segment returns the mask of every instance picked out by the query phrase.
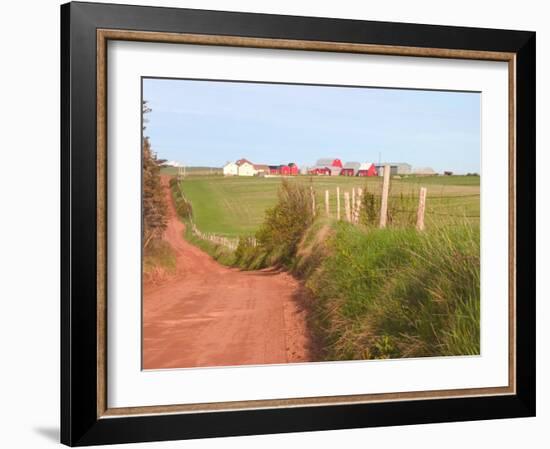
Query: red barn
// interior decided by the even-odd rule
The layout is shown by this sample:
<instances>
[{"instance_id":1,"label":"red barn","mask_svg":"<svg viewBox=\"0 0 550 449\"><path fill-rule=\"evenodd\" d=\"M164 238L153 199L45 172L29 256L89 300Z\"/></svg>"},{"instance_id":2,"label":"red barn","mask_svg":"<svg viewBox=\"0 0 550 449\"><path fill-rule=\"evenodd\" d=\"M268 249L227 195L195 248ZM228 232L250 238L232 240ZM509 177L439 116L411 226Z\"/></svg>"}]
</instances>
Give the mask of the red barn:
<instances>
[{"instance_id":1,"label":"red barn","mask_svg":"<svg viewBox=\"0 0 550 449\"><path fill-rule=\"evenodd\" d=\"M376 171L376 166L372 163L368 162L370 163L361 163L359 170L357 172L357 176L363 177L367 177L378 176L377 169Z\"/></svg>"},{"instance_id":2,"label":"red barn","mask_svg":"<svg viewBox=\"0 0 550 449\"><path fill-rule=\"evenodd\" d=\"M334 158L322 158L324 159L319 159L316 164L316 167L338 167L342 168L342 163L340 159Z\"/></svg>"},{"instance_id":3,"label":"red barn","mask_svg":"<svg viewBox=\"0 0 550 449\"><path fill-rule=\"evenodd\" d=\"M361 165L359 162L346 162L343 167L340 173L341 176L355 176L358 170L360 169Z\"/></svg>"},{"instance_id":4,"label":"red barn","mask_svg":"<svg viewBox=\"0 0 550 449\"><path fill-rule=\"evenodd\" d=\"M298 166L294 163L289 163L288 165L290 169L290 175L295 176L299 174L299 170Z\"/></svg>"},{"instance_id":5,"label":"red barn","mask_svg":"<svg viewBox=\"0 0 550 449\"><path fill-rule=\"evenodd\" d=\"M283 165L279 166L279 174L285 176L291 175L290 174L291 171L289 166L287 165Z\"/></svg>"},{"instance_id":6,"label":"red barn","mask_svg":"<svg viewBox=\"0 0 550 449\"><path fill-rule=\"evenodd\" d=\"M315 175L331 175L331 171L329 167L314 167L308 171L310 172L308 173Z\"/></svg>"}]
</instances>

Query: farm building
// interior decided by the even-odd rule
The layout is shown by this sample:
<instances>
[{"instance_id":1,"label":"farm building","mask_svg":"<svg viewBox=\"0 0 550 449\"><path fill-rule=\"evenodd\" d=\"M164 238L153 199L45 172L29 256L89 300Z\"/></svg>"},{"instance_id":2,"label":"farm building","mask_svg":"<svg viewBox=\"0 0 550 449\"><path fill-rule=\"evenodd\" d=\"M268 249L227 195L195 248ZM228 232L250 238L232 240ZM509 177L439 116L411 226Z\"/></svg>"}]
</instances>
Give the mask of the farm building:
<instances>
[{"instance_id":1,"label":"farm building","mask_svg":"<svg viewBox=\"0 0 550 449\"><path fill-rule=\"evenodd\" d=\"M285 176L291 175L290 174L290 167L287 165L281 165L279 168L279 174Z\"/></svg>"},{"instance_id":2,"label":"farm building","mask_svg":"<svg viewBox=\"0 0 550 449\"><path fill-rule=\"evenodd\" d=\"M236 161L236 165L238 166L238 175L241 176L253 176L258 173L257 172L253 164L249 161L243 158Z\"/></svg>"},{"instance_id":3,"label":"farm building","mask_svg":"<svg viewBox=\"0 0 550 449\"><path fill-rule=\"evenodd\" d=\"M334 176L339 175L342 168L342 163L340 159L332 158L323 158L316 161L316 165L312 167L308 170L309 174L318 175L327 175Z\"/></svg>"},{"instance_id":4,"label":"farm building","mask_svg":"<svg viewBox=\"0 0 550 449\"><path fill-rule=\"evenodd\" d=\"M437 175L437 172L430 167L420 167L422 168L418 168L414 169L413 174L417 175L418 176L432 176Z\"/></svg>"},{"instance_id":5,"label":"farm building","mask_svg":"<svg viewBox=\"0 0 550 449\"><path fill-rule=\"evenodd\" d=\"M234 162L227 162L223 167L223 172L224 176L237 176L238 174L238 165Z\"/></svg>"},{"instance_id":6,"label":"farm building","mask_svg":"<svg viewBox=\"0 0 550 449\"><path fill-rule=\"evenodd\" d=\"M297 165L294 163L290 163L287 165L272 165L268 166L269 168L269 174L276 175L290 176L294 176L299 174L299 170Z\"/></svg>"},{"instance_id":7,"label":"farm building","mask_svg":"<svg viewBox=\"0 0 550 449\"><path fill-rule=\"evenodd\" d=\"M340 159L334 158L323 158L318 160L317 159L316 166L319 167L338 167L342 168L342 163Z\"/></svg>"},{"instance_id":8,"label":"farm building","mask_svg":"<svg viewBox=\"0 0 550 449\"><path fill-rule=\"evenodd\" d=\"M270 174L270 169L268 165L262 164L253 164L253 166L256 172L256 174L261 175Z\"/></svg>"},{"instance_id":9,"label":"farm building","mask_svg":"<svg viewBox=\"0 0 550 449\"><path fill-rule=\"evenodd\" d=\"M330 171L330 176L338 176L341 174L342 168L343 167L335 166L330 166L332 167L328 167Z\"/></svg>"},{"instance_id":10,"label":"farm building","mask_svg":"<svg viewBox=\"0 0 550 449\"><path fill-rule=\"evenodd\" d=\"M299 169L297 165L294 163L292 162L288 164L288 165L290 169L290 175L298 175L299 173Z\"/></svg>"},{"instance_id":11,"label":"farm building","mask_svg":"<svg viewBox=\"0 0 550 449\"><path fill-rule=\"evenodd\" d=\"M235 162L229 162L223 166L223 174L227 176L254 176L277 175L299 175L299 169L297 165L292 162L287 165L277 165L255 164L245 158L241 158Z\"/></svg>"},{"instance_id":12,"label":"farm building","mask_svg":"<svg viewBox=\"0 0 550 449\"><path fill-rule=\"evenodd\" d=\"M391 175L406 175L412 173L412 167L410 164L401 162L386 162L375 165L381 177L383 174L383 167L386 165L390 165L391 169Z\"/></svg>"},{"instance_id":13,"label":"farm building","mask_svg":"<svg viewBox=\"0 0 550 449\"><path fill-rule=\"evenodd\" d=\"M396 165L386 164L379 164L375 166L379 176L383 176L384 174L384 167L387 165L391 166L390 167L390 175L397 175L398 173L398 168Z\"/></svg>"},{"instance_id":14,"label":"farm building","mask_svg":"<svg viewBox=\"0 0 550 449\"><path fill-rule=\"evenodd\" d=\"M361 165L359 162L346 162L343 166L343 167L340 173L341 176L355 176Z\"/></svg>"},{"instance_id":15,"label":"farm building","mask_svg":"<svg viewBox=\"0 0 550 449\"><path fill-rule=\"evenodd\" d=\"M363 177L367 176L369 177L378 175L378 172L376 167L374 163L370 162L365 162L367 163L361 163L356 175L357 176Z\"/></svg>"},{"instance_id":16,"label":"farm building","mask_svg":"<svg viewBox=\"0 0 550 449\"><path fill-rule=\"evenodd\" d=\"M309 174L316 175L331 175L331 171L330 167L324 166L314 166L309 169Z\"/></svg>"}]
</instances>

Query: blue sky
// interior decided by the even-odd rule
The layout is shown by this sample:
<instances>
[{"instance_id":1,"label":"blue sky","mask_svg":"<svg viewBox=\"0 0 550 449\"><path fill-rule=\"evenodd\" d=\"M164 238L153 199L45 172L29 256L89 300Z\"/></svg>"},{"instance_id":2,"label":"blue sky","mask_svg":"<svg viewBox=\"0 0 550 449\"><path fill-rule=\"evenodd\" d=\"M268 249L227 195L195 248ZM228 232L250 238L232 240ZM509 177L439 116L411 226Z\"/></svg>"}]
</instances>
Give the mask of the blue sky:
<instances>
[{"instance_id":1,"label":"blue sky","mask_svg":"<svg viewBox=\"0 0 550 449\"><path fill-rule=\"evenodd\" d=\"M143 98L148 101L152 111L148 116L146 135L150 136L152 147L160 158L177 161L188 166L221 166L226 162L244 157L256 163L274 164L295 162L300 166L311 166L321 157L337 157L345 161L370 161L407 162L416 167L431 167L438 171L451 170L457 173L480 172L480 93L472 93L350 87L312 86L211 81L155 79L143 79Z\"/></svg>"}]
</instances>

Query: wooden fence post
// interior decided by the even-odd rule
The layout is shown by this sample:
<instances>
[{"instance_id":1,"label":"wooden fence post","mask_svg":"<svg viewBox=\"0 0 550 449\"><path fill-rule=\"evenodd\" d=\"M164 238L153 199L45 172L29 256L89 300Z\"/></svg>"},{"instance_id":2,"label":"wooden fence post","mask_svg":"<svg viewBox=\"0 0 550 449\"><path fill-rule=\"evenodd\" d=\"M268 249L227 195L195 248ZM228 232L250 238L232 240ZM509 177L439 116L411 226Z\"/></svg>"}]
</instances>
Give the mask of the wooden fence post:
<instances>
[{"instance_id":1,"label":"wooden fence post","mask_svg":"<svg viewBox=\"0 0 550 449\"><path fill-rule=\"evenodd\" d=\"M380 228L385 228L387 223L388 198L389 193L390 179L390 174L391 168L389 165L385 165L383 171L383 185L381 202L380 217Z\"/></svg>"},{"instance_id":2,"label":"wooden fence post","mask_svg":"<svg viewBox=\"0 0 550 449\"><path fill-rule=\"evenodd\" d=\"M425 225L424 221L426 201L427 189L426 187L421 187L420 189L418 209L417 212L417 220L416 227L418 231L422 231L425 229Z\"/></svg>"},{"instance_id":3,"label":"wooden fence post","mask_svg":"<svg viewBox=\"0 0 550 449\"><path fill-rule=\"evenodd\" d=\"M345 210L346 219L349 223L351 221L350 202L350 196L349 192L344 192L344 196Z\"/></svg>"},{"instance_id":4,"label":"wooden fence post","mask_svg":"<svg viewBox=\"0 0 550 449\"><path fill-rule=\"evenodd\" d=\"M352 190L351 200L352 210L355 206L355 204L356 196L355 187L353 187Z\"/></svg>"},{"instance_id":5,"label":"wooden fence post","mask_svg":"<svg viewBox=\"0 0 550 449\"><path fill-rule=\"evenodd\" d=\"M340 214L340 190L338 186L336 189L337 208L337 220L339 221L341 217Z\"/></svg>"},{"instance_id":6,"label":"wooden fence post","mask_svg":"<svg viewBox=\"0 0 550 449\"><path fill-rule=\"evenodd\" d=\"M357 193L356 202L354 212L354 221L357 225L359 222L360 211L362 204L363 192L363 188L358 188Z\"/></svg>"},{"instance_id":7,"label":"wooden fence post","mask_svg":"<svg viewBox=\"0 0 550 449\"><path fill-rule=\"evenodd\" d=\"M316 214L315 194L312 186L310 186L311 200L312 208L312 212L313 216L317 215Z\"/></svg>"},{"instance_id":8,"label":"wooden fence post","mask_svg":"<svg viewBox=\"0 0 550 449\"><path fill-rule=\"evenodd\" d=\"M329 190L326 190L325 193L325 209L327 217L331 216L330 215L329 200Z\"/></svg>"}]
</instances>

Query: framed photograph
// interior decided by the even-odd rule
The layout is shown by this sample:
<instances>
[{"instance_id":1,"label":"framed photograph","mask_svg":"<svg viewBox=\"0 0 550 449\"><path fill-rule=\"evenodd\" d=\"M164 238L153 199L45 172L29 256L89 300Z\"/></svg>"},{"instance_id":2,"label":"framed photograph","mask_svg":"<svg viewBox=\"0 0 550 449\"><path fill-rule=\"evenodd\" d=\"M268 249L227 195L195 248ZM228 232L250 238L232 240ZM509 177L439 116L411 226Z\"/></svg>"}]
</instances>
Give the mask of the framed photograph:
<instances>
[{"instance_id":1,"label":"framed photograph","mask_svg":"<svg viewBox=\"0 0 550 449\"><path fill-rule=\"evenodd\" d=\"M71 3L61 6L62 117L61 440L71 446L535 416L535 32L86 3Z\"/></svg>"}]
</instances>

